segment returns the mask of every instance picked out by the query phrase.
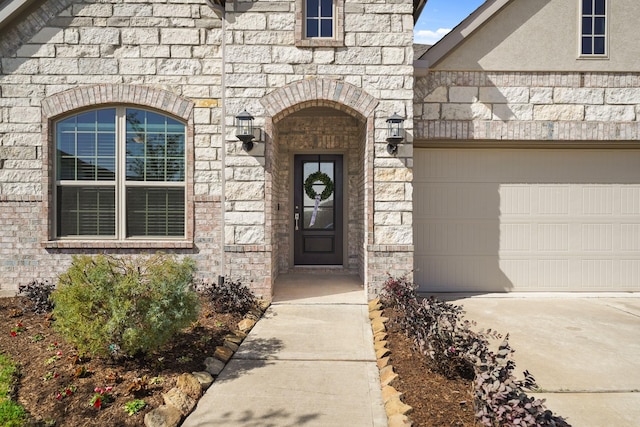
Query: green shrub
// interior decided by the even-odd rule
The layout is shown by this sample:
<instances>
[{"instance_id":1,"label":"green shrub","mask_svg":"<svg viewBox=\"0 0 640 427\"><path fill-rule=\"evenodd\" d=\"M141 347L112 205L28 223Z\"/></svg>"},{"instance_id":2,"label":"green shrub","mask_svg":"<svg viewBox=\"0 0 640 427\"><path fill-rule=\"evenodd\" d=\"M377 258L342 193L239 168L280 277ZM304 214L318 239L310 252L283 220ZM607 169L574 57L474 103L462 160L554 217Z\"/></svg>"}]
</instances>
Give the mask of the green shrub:
<instances>
[{"instance_id":1,"label":"green shrub","mask_svg":"<svg viewBox=\"0 0 640 427\"><path fill-rule=\"evenodd\" d=\"M60 276L57 289L53 293L55 328L83 354L90 353L95 355L120 354L130 356L150 353L169 341L178 331L197 319L199 306L198 297L191 285L195 268L193 260L186 258L179 263L174 257L159 254L154 256L133 258L118 258L102 255L94 257L76 255L70 268Z\"/></svg>"}]
</instances>

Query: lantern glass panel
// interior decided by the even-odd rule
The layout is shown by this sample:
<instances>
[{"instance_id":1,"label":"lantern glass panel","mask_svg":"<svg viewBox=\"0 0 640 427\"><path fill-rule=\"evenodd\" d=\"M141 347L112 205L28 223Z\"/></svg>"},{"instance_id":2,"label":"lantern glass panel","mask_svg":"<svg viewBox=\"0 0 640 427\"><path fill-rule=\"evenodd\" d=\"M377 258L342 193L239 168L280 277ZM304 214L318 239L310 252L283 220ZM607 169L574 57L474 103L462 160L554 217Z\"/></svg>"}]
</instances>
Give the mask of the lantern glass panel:
<instances>
[{"instance_id":1,"label":"lantern glass panel","mask_svg":"<svg viewBox=\"0 0 640 427\"><path fill-rule=\"evenodd\" d=\"M249 118L239 117L237 119L237 130L239 135L252 135L253 133L253 119Z\"/></svg>"},{"instance_id":2,"label":"lantern glass panel","mask_svg":"<svg viewBox=\"0 0 640 427\"><path fill-rule=\"evenodd\" d=\"M393 138L396 138L401 136L401 122L396 122L394 121L389 123L389 136Z\"/></svg>"}]
</instances>

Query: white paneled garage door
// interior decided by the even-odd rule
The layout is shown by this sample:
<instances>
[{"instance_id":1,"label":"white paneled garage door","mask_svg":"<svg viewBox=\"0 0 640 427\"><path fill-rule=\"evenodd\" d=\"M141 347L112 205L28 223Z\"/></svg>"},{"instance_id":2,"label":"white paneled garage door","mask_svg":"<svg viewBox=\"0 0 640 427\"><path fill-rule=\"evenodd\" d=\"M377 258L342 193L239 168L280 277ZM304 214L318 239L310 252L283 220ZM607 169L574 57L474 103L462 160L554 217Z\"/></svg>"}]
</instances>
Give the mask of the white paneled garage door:
<instances>
[{"instance_id":1,"label":"white paneled garage door","mask_svg":"<svg viewBox=\"0 0 640 427\"><path fill-rule=\"evenodd\" d=\"M640 291L640 150L534 149L415 149L414 180L415 280L423 291L455 292L554 291Z\"/></svg>"}]
</instances>

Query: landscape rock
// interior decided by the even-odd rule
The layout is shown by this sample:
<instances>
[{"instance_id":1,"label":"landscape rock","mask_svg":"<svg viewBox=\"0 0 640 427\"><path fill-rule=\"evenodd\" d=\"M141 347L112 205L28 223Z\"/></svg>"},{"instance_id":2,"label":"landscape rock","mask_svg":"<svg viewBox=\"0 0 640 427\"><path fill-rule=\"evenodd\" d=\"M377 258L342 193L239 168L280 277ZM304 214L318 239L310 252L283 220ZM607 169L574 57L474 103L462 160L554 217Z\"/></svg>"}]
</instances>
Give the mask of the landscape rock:
<instances>
[{"instance_id":1,"label":"landscape rock","mask_svg":"<svg viewBox=\"0 0 640 427\"><path fill-rule=\"evenodd\" d=\"M200 383L197 378L193 375L188 373L184 373L179 376L177 380L176 387L183 391L189 396L195 399L201 398L202 391L202 387Z\"/></svg>"},{"instance_id":2,"label":"landscape rock","mask_svg":"<svg viewBox=\"0 0 640 427\"><path fill-rule=\"evenodd\" d=\"M393 367L392 365L388 365L380 370L380 378L381 384L383 387L389 385L398 378L398 374L394 372Z\"/></svg>"},{"instance_id":3,"label":"landscape rock","mask_svg":"<svg viewBox=\"0 0 640 427\"><path fill-rule=\"evenodd\" d=\"M381 369L385 367L389 364L390 358L389 356L385 356L385 357L378 358L376 362L379 369Z\"/></svg>"},{"instance_id":4,"label":"landscape rock","mask_svg":"<svg viewBox=\"0 0 640 427\"><path fill-rule=\"evenodd\" d=\"M406 415L400 414L395 414L388 417L388 427L412 427L413 424Z\"/></svg>"},{"instance_id":5,"label":"landscape rock","mask_svg":"<svg viewBox=\"0 0 640 427\"><path fill-rule=\"evenodd\" d=\"M413 408L401 401L399 397L394 397L385 402L385 408L386 412L389 417L396 414L405 415L411 412Z\"/></svg>"},{"instance_id":6,"label":"landscape rock","mask_svg":"<svg viewBox=\"0 0 640 427\"><path fill-rule=\"evenodd\" d=\"M241 332L247 332L256 324L256 320L255 320L247 318L244 319L238 323L238 327Z\"/></svg>"},{"instance_id":7,"label":"landscape rock","mask_svg":"<svg viewBox=\"0 0 640 427\"><path fill-rule=\"evenodd\" d=\"M378 332L374 334L374 340L377 341L382 341L387 339L388 335L386 331L387 330L379 332Z\"/></svg>"},{"instance_id":8,"label":"landscape rock","mask_svg":"<svg viewBox=\"0 0 640 427\"><path fill-rule=\"evenodd\" d=\"M233 355L234 353L232 350L227 347L221 346L217 346L215 351L214 353L214 357L220 360L225 363L228 362Z\"/></svg>"},{"instance_id":9,"label":"landscape rock","mask_svg":"<svg viewBox=\"0 0 640 427\"><path fill-rule=\"evenodd\" d=\"M192 374L198 381L202 389L206 389L213 383L214 379L212 375L208 372L204 371L199 371L201 372L192 372Z\"/></svg>"},{"instance_id":10,"label":"landscape rock","mask_svg":"<svg viewBox=\"0 0 640 427\"><path fill-rule=\"evenodd\" d=\"M270 301L261 299L261 300L258 301L258 305L259 309L263 312L267 310L267 309L270 305Z\"/></svg>"},{"instance_id":11,"label":"landscape rock","mask_svg":"<svg viewBox=\"0 0 640 427\"><path fill-rule=\"evenodd\" d=\"M380 310L381 307L380 298L376 298L368 302L368 307L369 311Z\"/></svg>"},{"instance_id":12,"label":"landscape rock","mask_svg":"<svg viewBox=\"0 0 640 427\"><path fill-rule=\"evenodd\" d=\"M231 334L229 334L224 337L225 342L226 341L230 341L238 345L242 344L243 338L237 335Z\"/></svg>"},{"instance_id":13,"label":"landscape rock","mask_svg":"<svg viewBox=\"0 0 640 427\"><path fill-rule=\"evenodd\" d=\"M378 318L382 317L383 312L380 310L369 311L369 318L372 319Z\"/></svg>"},{"instance_id":14,"label":"landscape rock","mask_svg":"<svg viewBox=\"0 0 640 427\"><path fill-rule=\"evenodd\" d=\"M381 340L383 341L376 341L374 344L374 348L376 351L380 349L385 348L387 344L387 341Z\"/></svg>"},{"instance_id":15,"label":"landscape rock","mask_svg":"<svg viewBox=\"0 0 640 427\"><path fill-rule=\"evenodd\" d=\"M382 318L377 318L375 319L371 322L372 328L374 334L386 331L385 321L382 319L386 319L381 317Z\"/></svg>"},{"instance_id":16,"label":"landscape rock","mask_svg":"<svg viewBox=\"0 0 640 427\"><path fill-rule=\"evenodd\" d=\"M172 406L162 405L146 413L144 419L144 425L147 427L177 427L181 421L182 415L178 409Z\"/></svg>"},{"instance_id":17,"label":"landscape rock","mask_svg":"<svg viewBox=\"0 0 640 427\"><path fill-rule=\"evenodd\" d=\"M387 403L386 402L393 398L400 398L403 394L397 390L393 387L389 385L382 387L382 394L383 402Z\"/></svg>"},{"instance_id":18,"label":"landscape rock","mask_svg":"<svg viewBox=\"0 0 640 427\"><path fill-rule=\"evenodd\" d=\"M239 346L239 345L229 340L225 340L223 345L229 349L234 352L238 350Z\"/></svg>"},{"instance_id":19,"label":"landscape rock","mask_svg":"<svg viewBox=\"0 0 640 427\"><path fill-rule=\"evenodd\" d=\"M379 359L383 358L389 355L390 354L390 350L385 347L384 347L377 350L376 351L376 358Z\"/></svg>"},{"instance_id":20,"label":"landscape rock","mask_svg":"<svg viewBox=\"0 0 640 427\"><path fill-rule=\"evenodd\" d=\"M259 320L263 313L260 309L256 307L249 310L249 311L245 316L245 317L250 318L255 318L255 320Z\"/></svg>"},{"instance_id":21,"label":"landscape rock","mask_svg":"<svg viewBox=\"0 0 640 427\"><path fill-rule=\"evenodd\" d=\"M260 319L261 315L261 313L257 315L253 312L251 311L246 314L245 313L244 319L248 319L252 320L256 322Z\"/></svg>"},{"instance_id":22,"label":"landscape rock","mask_svg":"<svg viewBox=\"0 0 640 427\"><path fill-rule=\"evenodd\" d=\"M166 405L175 407L181 414L185 416L189 414L193 409L196 405L197 401L178 388L174 387L166 393L163 394L163 398Z\"/></svg>"},{"instance_id":23,"label":"landscape rock","mask_svg":"<svg viewBox=\"0 0 640 427\"><path fill-rule=\"evenodd\" d=\"M224 362L216 358L212 357L207 357L204 362L206 368L205 368L208 373L214 376L215 376L219 375L222 370L225 366Z\"/></svg>"}]
</instances>

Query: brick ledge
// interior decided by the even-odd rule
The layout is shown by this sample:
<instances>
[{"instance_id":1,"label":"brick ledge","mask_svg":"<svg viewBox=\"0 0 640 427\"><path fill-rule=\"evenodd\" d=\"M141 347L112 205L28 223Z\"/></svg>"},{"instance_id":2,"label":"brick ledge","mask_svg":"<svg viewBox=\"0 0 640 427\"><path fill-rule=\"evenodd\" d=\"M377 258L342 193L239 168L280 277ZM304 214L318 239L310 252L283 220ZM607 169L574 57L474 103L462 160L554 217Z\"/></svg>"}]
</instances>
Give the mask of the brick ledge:
<instances>
[{"instance_id":1,"label":"brick ledge","mask_svg":"<svg viewBox=\"0 0 640 427\"><path fill-rule=\"evenodd\" d=\"M54 241L45 241L40 244L44 249L190 249L194 248L194 241L171 241L163 240L151 241L147 240L133 241L118 241L96 240L58 240Z\"/></svg>"},{"instance_id":2,"label":"brick ledge","mask_svg":"<svg viewBox=\"0 0 640 427\"><path fill-rule=\"evenodd\" d=\"M383 245L371 244L367 246L367 250L374 252L414 252L414 245Z\"/></svg>"}]
</instances>

